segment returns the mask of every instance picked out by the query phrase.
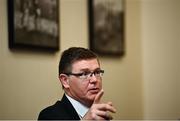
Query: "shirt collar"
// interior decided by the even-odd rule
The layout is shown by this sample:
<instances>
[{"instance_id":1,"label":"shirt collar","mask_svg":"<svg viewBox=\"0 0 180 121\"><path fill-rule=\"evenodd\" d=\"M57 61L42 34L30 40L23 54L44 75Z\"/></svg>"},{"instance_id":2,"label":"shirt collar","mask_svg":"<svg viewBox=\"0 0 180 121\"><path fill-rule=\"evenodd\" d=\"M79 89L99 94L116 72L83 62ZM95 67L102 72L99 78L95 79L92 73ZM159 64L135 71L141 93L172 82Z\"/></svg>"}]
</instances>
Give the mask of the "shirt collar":
<instances>
[{"instance_id":1,"label":"shirt collar","mask_svg":"<svg viewBox=\"0 0 180 121\"><path fill-rule=\"evenodd\" d=\"M84 116L87 112L89 109L89 108L84 105L71 97L66 94L65 93L66 96L69 100L75 109L78 114L79 116L80 114L80 118L84 117Z\"/></svg>"}]
</instances>

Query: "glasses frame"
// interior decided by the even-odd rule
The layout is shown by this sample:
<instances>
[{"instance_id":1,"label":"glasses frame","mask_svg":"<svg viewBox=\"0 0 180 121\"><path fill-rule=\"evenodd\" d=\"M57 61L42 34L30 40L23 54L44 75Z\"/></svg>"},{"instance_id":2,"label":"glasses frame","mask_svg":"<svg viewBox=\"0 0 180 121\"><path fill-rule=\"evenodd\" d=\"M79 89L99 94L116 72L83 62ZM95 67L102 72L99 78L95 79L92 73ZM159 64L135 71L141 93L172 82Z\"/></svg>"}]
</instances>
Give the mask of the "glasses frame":
<instances>
[{"instance_id":1,"label":"glasses frame","mask_svg":"<svg viewBox=\"0 0 180 121\"><path fill-rule=\"evenodd\" d=\"M75 73L69 72L71 73L63 73L69 76L72 75L77 77L81 79L89 79L87 78L92 77L93 74L96 78L102 77L104 73L104 70L96 70L92 72L87 72ZM99 76L98 74L99 72Z\"/></svg>"}]
</instances>

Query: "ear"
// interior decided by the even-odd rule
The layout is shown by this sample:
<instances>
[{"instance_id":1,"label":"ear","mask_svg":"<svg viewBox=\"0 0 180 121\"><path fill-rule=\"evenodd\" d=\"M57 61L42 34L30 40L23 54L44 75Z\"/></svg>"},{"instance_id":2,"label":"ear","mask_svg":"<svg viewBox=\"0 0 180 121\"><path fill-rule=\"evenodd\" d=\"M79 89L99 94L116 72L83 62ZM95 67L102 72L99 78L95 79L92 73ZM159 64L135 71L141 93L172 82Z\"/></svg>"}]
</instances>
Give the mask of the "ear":
<instances>
[{"instance_id":1,"label":"ear","mask_svg":"<svg viewBox=\"0 0 180 121\"><path fill-rule=\"evenodd\" d=\"M69 80L67 75L65 74L60 74L59 77L59 79L63 87L67 89L68 87L69 89Z\"/></svg>"}]
</instances>

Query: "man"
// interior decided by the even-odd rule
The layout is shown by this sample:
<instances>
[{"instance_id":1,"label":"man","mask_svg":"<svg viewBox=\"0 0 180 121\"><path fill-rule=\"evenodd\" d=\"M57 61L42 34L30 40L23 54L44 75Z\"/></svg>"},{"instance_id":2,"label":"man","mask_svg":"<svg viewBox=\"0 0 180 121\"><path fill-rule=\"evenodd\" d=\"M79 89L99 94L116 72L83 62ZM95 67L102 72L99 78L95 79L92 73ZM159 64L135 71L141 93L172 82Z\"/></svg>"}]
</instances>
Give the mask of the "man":
<instances>
[{"instance_id":1,"label":"man","mask_svg":"<svg viewBox=\"0 0 180 121\"><path fill-rule=\"evenodd\" d=\"M113 118L110 114L110 112L115 114L116 110L110 102L105 103L101 102L101 98L104 92L103 93L102 84L102 76L104 72L105 71L101 70L99 61L97 55L91 51L87 49L79 47L71 47L63 52L61 59L59 63L59 79L61 83L65 93L61 101L58 101L53 105L41 111L39 115L38 120L81 120L79 119L86 120L109 120Z\"/></svg>"}]
</instances>

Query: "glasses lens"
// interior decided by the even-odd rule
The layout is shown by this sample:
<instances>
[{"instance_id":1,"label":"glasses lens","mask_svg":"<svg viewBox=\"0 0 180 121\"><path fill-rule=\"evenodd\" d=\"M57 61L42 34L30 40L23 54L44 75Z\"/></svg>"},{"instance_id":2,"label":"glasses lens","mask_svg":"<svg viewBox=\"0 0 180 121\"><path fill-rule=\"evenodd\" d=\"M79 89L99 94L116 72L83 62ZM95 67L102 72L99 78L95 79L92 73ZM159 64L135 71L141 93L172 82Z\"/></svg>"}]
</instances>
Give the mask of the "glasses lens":
<instances>
[{"instance_id":1,"label":"glasses lens","mask_svg":"<svg viewBox=\"0 0 180 121\"><path fill-rule=\"evenodd\" d=\"M73 75L79 77L81 79L86 79L93 76L93 75L97 78L99 78L103 76L104 70L97 70L93 72L89 72L75 73L70 73L67 75Z\"/></svg>"},{"instance_id":2,"label":"glasses lens","mask_svg":"<svg viewBox=\"0 0 180 121\"><path fill-rule=\"evenodd\" d=\"M82 79L87 79L91 74L91 72L84 72L81 74L82 75L78 77Z\"/></svg>"},{"instance_id":3,"label":"glasses lens","mask_svg":"<svg viewBox=\"0 0 180 121\"><path fill-rule=\"evenodd\" d=\"M95 71L94 74L96 77L102 77L104 72L103 70L98 70L100 71Z\"/></svg>"}]
</instances>

